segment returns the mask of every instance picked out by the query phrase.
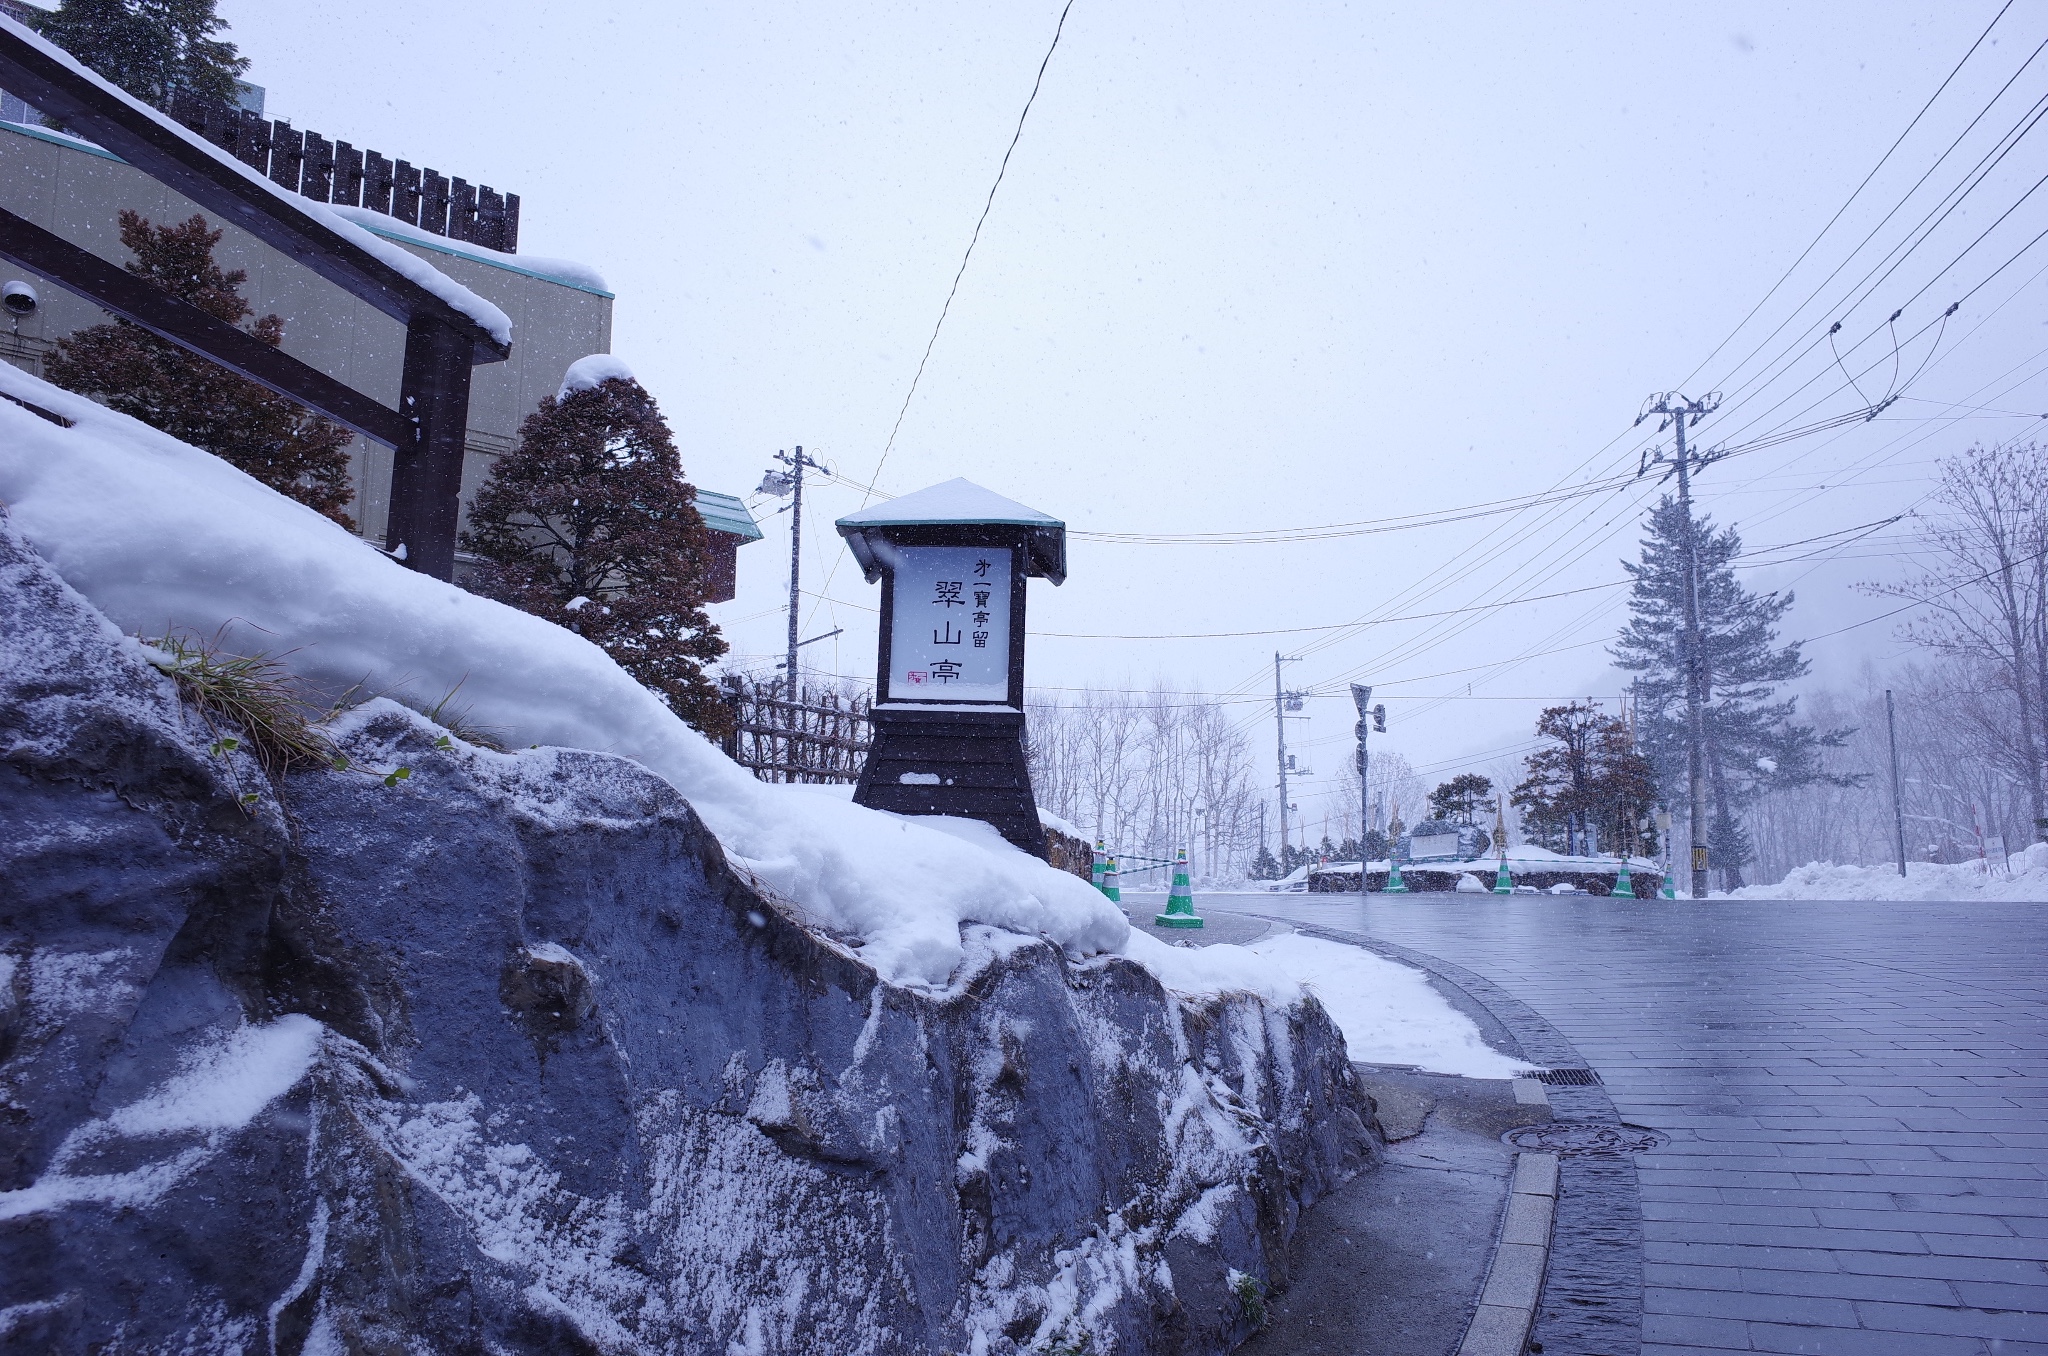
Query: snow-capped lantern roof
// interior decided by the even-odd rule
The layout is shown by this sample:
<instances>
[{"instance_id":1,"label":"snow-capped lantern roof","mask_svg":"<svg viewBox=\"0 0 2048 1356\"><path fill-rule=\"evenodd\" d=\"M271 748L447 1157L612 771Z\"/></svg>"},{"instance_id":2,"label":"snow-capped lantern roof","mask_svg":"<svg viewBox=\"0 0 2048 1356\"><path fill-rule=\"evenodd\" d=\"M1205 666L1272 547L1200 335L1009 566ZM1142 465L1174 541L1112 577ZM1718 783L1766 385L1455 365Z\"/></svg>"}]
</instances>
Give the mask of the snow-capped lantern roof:
<instances>
[{"instance_id":1,"label":"snow-capped lantern roof","mask_svg":"<svg viewBox=\"0 0 2048 1356\"><path fill-rule=\"evenodd\" d=\"M983 527L1025 528L1026 573L1061 585L1065 577L1065 524L1052 516L1026 506L960 477L840 517L835 525L861 565L869 583L878 582L883 568L874 549L874 540L898 537L903 531Z\"/></svg>"}]
</instances>

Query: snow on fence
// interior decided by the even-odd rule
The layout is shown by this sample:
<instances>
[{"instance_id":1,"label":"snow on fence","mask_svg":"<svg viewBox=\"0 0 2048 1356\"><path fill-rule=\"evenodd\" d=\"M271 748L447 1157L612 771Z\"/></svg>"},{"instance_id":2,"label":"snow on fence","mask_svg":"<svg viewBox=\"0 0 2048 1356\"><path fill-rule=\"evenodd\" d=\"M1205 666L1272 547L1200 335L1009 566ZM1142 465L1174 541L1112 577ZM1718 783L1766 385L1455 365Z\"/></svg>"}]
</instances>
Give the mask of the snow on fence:
<instances>
[{"instance_id":1,"label":"snow on fence","mask_svg":"<svg viewBox=\"0 0 2048 1356\"><path fill-rule=\"evenodd\" d=\"M870 747L869 716L872 700L869 693L801 688L790 701L780 678L763 682L746 675L727 675L722 682L726 699L734 714L734 732L726 742L726 753L764 782L850 785L858 779Z\"/></svg>"}]
</instances>

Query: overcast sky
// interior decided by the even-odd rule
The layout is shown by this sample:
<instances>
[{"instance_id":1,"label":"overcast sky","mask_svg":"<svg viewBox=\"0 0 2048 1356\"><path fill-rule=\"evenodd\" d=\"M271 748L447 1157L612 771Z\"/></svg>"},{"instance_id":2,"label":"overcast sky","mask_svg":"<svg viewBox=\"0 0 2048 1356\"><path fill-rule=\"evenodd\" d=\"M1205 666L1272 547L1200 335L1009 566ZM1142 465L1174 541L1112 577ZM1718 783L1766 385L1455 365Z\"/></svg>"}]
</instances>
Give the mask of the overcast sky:
<instances>
[{"instance_id":1,"label":"overcast sky","mask_svg":"<svg viewBox=\"0 0 2048 1356\"><path fill-rule=\"evenodd\" d=\"M1902 340L1936 319L2048 225L2048 190L1962 253L2048 169L2048 152L2029 137L1854 310L1841 300L2048 90L2048 55L1991 100L2048 35L2048 9L2015 5L1832 229L1819 235L1999 11L1997 3L1226 6L1078 0L892 453L881 454L1061 12L1058 1L944 5L555 3L293 5L222 0L272 114L523 194L522 250L595 264L617 291L615 346L664 406L697 484L749 492L775 450L801 444L849 479L897 494L961 474L1088 531L1164 534L1298 528L1436 512L1632 472L1656 425L1630 426L1648 392L1727 390L1726 412L1696 436L1733 443L1859 408L1821 334L1838 318L1846 364L1870 397L1907 390L1877 421L1735 457L1702 477L1704 507L1758 546L1798 542L1905 512L1926 494L1935 457L1973 441L2020 437L2047 403L2039 247L1893 356L1889 313ZM1631 554L1648 488L1413 530L1228 547L1071 541L1067 585L1032 584L1030 681L1055 688L1147 686L1234 694L1260 749L1270 749L1273 651L1306 654L1287 682L1324 693L1294 736L1325 775L1348 755L1350 679L1377 682L1394 724L1384 743L1436 775L1500 763L1548 702L1621 690L1601 648L1622 617L1619 558ZM829 527L862 496L834 483L807 505L805 633L847 632L805 652L827 670L871 675L875 601ZM1821 636L1884 610L1852 586L1904 570L1894 526L1845 549L1836 538L1759 559L1835 552L1749 572L1757 588L1797 587L1786 637ZM742 554L740 597L717 612L742 656L780 651L787 517ZM1845 682L1904 653L1886 621L1814 641L1815 681ZM1578 589L1569 597L1360 629L1193 640L1102 638L1326 627ZM1986 115L1860 255L1851 253L1978 114Z\"/></svg>"}]
</instances>

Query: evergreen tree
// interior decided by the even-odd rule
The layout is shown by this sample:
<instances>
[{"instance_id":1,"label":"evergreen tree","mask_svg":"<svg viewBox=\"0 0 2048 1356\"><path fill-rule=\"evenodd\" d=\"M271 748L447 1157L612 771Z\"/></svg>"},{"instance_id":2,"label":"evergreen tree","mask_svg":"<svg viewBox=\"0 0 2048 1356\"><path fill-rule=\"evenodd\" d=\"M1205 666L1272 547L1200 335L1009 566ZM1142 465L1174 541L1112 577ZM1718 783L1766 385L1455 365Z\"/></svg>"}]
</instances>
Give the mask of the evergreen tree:
<instances>
[{"instance_id":1,"label":"evergreen tree","mask_svg":"<svg viewBox=\"0 0 2048 1356\"><path fill-rule=\"evenodd\" d=\"M1256 880L1276 880L1285 873L1266 845L1262 844L1257 855L1253 860L1248 870L1250 878Z\"/></svg>"},{"instance_id":2,"label":"evergreen tree","mask_svg":"<svg viewBox=\"0 0 2048 1356\"><path fill-rule=\"evenodd\" d=\"M516 448L500 458L472 508L463 544L483 559L470 587L591 639L689 724L715 739L729 731L731 712L703 670L729 648L703 607L714 550L666 423L650 395L631 378L616 376L544 401L522 426Z\"/></svg>"},{"instance_id":3,"label":"evergreen tree","mask_svg":"<svg viewBox=\"0 0 2048 1356\"><path fill-rule=\"evenodd\" d=\"M1707 518L1692 524L1696 536L1701 652L1706 688L1704 779L1709 800L1709 847L1729 889L1742 884L1741 869L1753 856L1740 814L1767 790L1800 786L1819 780L1854 785L1865 775L1835 776L1821 771L1819 751L1842 743L1851 730L1820 731L1797 718L1797 698L1773 699L1780 686L1807 673L1798 642L1779 646L1775 630L1794 597L1750 592L1737 581L1732 563L1741 555L1741 541L1734 528L1716 529ZM1667 495L1651 513L1640 563L1622 562L1633 578L1629 619L1611 653L1619 667L1636 674L1629 688L1637 703L1637 737L1657 771L1664 799L1682 823L1688 814L1687 726L1684 640L1686 515L1676 500Z\"/></svg>"},{"instance_id":4,"label":"evergreen tree","mask_svg":"<svg viewBox=\"0 0 2048 1356\"><path fill-rule=\"evenodd\" d=\"M1560 851L1590 850L1596 843L1610 850L1633 850L1641 837L1641 827L1656 804L1658 789L1655 768L1637 749L1627 722L1601 712L1596 704L1588 702L1547 708L1538 719L1537 734L1553 742L1525 759L1526 777L1511 793L1510 802L1518 809L1524 831L1539 844Z\"/></svg>"},{"instance_id":5,"label":"evergreen tree","mask_svg":"<svg viewBox=\"0 0 2048 1356\"><path fill-rule=\"evenodd\" d=\"M1440 785L1428 795L1428 804L1434 817L1463 825L1475 824L1480 813L1492 813L1496 807L1491 779L1481 774L1466 772Z\"/></svg>"},{"instance_id":6,"label":"evergreen tree","mask_svg":"<svg viewBox=\"0 0 2048 1356\"><path fill-rule=\"evenodd\" d=\"M345 509L353 497L346 449L352 434L300 405L123 319L83 329L59 341L45 368L52 383L102 400L112 408L223 458L268 486L353 529ZM120 213L120 240L137 256L128 271L229 324L238 326L253 310L239 293L247 273L220 270L212 254L222 235L197 214L181 224L155 226L131 210ZM249 333L273 348L281 343L285 326L277 315L266 315L247 327Z\"/></svg>"},{"instance_id":7,"label":"evergreen tree","mask_svg":"<svg viewBox=\"0 0 2048 1356\"><path fill-rule=\"evenodd\" d=\"M159 108L167 108L174 90L185 89L231 106L237 102L236 81L250 64L233 45L214 36L229 26L216 13L216 0L63 0L55 10L31 13L32 27L99 74L139 98Z\"/></svg>"}]
</instances>

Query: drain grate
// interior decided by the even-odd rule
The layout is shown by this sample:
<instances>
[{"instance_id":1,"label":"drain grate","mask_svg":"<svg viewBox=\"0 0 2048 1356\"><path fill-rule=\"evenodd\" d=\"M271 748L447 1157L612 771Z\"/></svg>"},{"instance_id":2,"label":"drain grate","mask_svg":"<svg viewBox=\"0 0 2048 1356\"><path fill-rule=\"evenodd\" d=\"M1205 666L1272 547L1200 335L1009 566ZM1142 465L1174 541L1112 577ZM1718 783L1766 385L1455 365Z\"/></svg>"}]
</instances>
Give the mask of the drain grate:
<instances>
[{"instance_id":1,"label":"drain grate","mask_svg":"<svg viewBox=\"0 0 2048 1356\"><path fill-rule=\"evenodd\" d=\"M1668 1143L1667 1137L1651 1129L1634 1125L1570 1121L1553 1121L1515 1128L1502 1135L1503 1141L1517 1148L1568 1156L1602 1154L1613 1155L1647 1152Z\"/></svg>"},{"instance_id":2,"label":"drain grate","mask_svg":"<svg viewBox=\"0 0 2048 1356\"><path fill-rule=\"evenodd\" d=\"M1596 1072L1588 1068L1557 1068L1537 1071L1532 1075L1540 1082L1555 1086L1597 1086L1602 1082Z\"/></svg>"}]
</instances>

